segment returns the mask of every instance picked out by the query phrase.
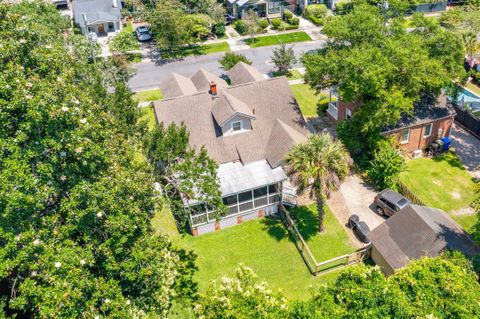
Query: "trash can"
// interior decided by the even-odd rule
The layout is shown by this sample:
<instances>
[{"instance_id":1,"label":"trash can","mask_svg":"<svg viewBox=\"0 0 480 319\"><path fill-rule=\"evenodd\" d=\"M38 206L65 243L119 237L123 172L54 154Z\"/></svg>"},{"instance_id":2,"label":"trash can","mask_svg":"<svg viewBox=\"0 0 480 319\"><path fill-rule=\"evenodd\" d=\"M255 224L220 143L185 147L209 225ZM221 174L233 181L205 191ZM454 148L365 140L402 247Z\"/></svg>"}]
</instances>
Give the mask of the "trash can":
<instances>
[{"instance_id":1,"label":"trash can","mask_svg":"<svg viewBox=\"0 0 480 319\"><path fill-rule=\"evenodd\" d=\"M440 139L443 143L443 150L446 151L449 149L451 143L451 139L448 137L444 137Z\"/></svg>"}]
</instances>

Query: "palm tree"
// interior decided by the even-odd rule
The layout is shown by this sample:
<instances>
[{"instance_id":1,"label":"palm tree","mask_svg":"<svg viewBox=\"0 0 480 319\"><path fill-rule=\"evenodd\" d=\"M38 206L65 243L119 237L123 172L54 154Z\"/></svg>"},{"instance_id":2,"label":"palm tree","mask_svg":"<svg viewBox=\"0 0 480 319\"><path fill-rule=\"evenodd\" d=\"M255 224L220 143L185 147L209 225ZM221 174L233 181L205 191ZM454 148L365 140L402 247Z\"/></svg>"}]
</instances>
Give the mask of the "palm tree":
<instances>
[{"instance_id":1,"label":"palm tree","mask_svg":"<svg viewBox=\"0 0 480 319\"><path fill-rule=\"evenodd\" d=\"M471 65L472 67L475 62L474 58L476 54L480 52L480 42L478 41L477 34L470 32L464 32L466 33L462 33L462 38L464 45L464 49L466 57Z\"/></svg>"},{"instance_id":2,"label":"palm tree","mask_svg":"<svg viewBox=\"0 0 480 319\"><path fill-rule=\"evenodd\" d=\"M298 144L291 149L286 156L286 161L290 168L289 174L298 184L300 194L309 189L311 197L315 196L317 200L318 220L318 228L319 232L323 232L324 208L324 199L329 196L330 192L339 188L341 181L349 174L349 156L343 144L339 141L334 141L330 135L326 133L318 135L311 135L305 143Z\"/></svg>"}]
</instances>

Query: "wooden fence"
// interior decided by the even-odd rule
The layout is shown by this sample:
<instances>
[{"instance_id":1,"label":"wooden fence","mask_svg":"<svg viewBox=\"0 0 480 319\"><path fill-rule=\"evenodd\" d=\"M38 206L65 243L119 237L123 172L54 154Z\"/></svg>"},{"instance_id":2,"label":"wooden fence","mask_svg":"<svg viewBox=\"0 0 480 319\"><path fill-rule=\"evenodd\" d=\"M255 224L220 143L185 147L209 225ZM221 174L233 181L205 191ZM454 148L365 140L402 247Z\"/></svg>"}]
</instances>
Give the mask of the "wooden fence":
<instances>
[{"instance_id":1,"label":"wooden fence","mask_svg":"<svg viewBox=\"0 0 480 319\"><path fill-rule=\"evenodd\" d=\"M294 242L301 255L310 271L314 275L320 275L361 262L369 257L370 253L370 244L353 253L340 256L321 262L317 262L309 247L299 231L289 213L282 204L279 207L280 214L285 225L294 239Z\"/></svg>"},{"instance_id":2,"label":"wooden fence","mask_svg":"<svg viewBox=\"0 0 480 319\"><path fill-rule=\"evenodd\" d=\"M414 204L422 206L428 206L419 198L404 184L400 181L398 181L398 184L399 192L408 199Z\"/></svg>"}]
</instances>

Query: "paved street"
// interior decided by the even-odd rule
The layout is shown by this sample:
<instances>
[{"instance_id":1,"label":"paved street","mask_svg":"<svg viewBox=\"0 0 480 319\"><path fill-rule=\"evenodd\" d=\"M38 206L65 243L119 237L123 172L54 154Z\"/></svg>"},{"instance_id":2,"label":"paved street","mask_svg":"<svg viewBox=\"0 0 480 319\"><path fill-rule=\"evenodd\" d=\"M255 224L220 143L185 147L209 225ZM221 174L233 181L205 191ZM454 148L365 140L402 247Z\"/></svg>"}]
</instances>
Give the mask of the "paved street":
<instances>
[{"instance_id":1,"label":"paved street","mask_svg":"<svg viewBox=\"0 0 480 319\"><path fill-rule=\"evenodd\" d=\"M174 72L187 76L193 75L198 69L203 68L215 74L221 74L222 70L218 61L224 54L223 52L208 55L188 57L174 61L155 60L153 57L151 61L147 61L133 65L134 69L136 70L136 74L130 79L129 84L133 91L139 91L158 87L159 83L163 80L170 74ZM238 51L238 53L244 54L247 58L253 62L253 66L263 73L267 73L273 70L273 64L269 61L272 54L273 46ZM302 53L321 47L325 40L299 43L294 44L295 53L299 58ZM301 67L300 62L294 67Z\"/></svg>"}]
</instances>

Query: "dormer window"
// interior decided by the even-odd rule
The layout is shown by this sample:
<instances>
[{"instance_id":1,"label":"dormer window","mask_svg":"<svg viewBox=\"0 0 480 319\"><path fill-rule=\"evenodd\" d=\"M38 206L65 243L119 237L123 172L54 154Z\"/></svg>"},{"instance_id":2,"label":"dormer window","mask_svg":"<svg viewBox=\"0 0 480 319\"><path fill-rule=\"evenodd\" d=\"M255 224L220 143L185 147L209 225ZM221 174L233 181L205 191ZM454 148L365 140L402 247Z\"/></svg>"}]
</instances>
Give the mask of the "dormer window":
<instances>
[{"instance_id":1,"label":"dormer window","mask_svg":"<svg viewBox=\"0 0 480 319\"><path fill-rule=\"evenodd\" d=\"M242 121L234 121L236 122L232 122L231 127L232 127L232 131L238 131L242 130Z\"/></svg>"}]
</instances>

